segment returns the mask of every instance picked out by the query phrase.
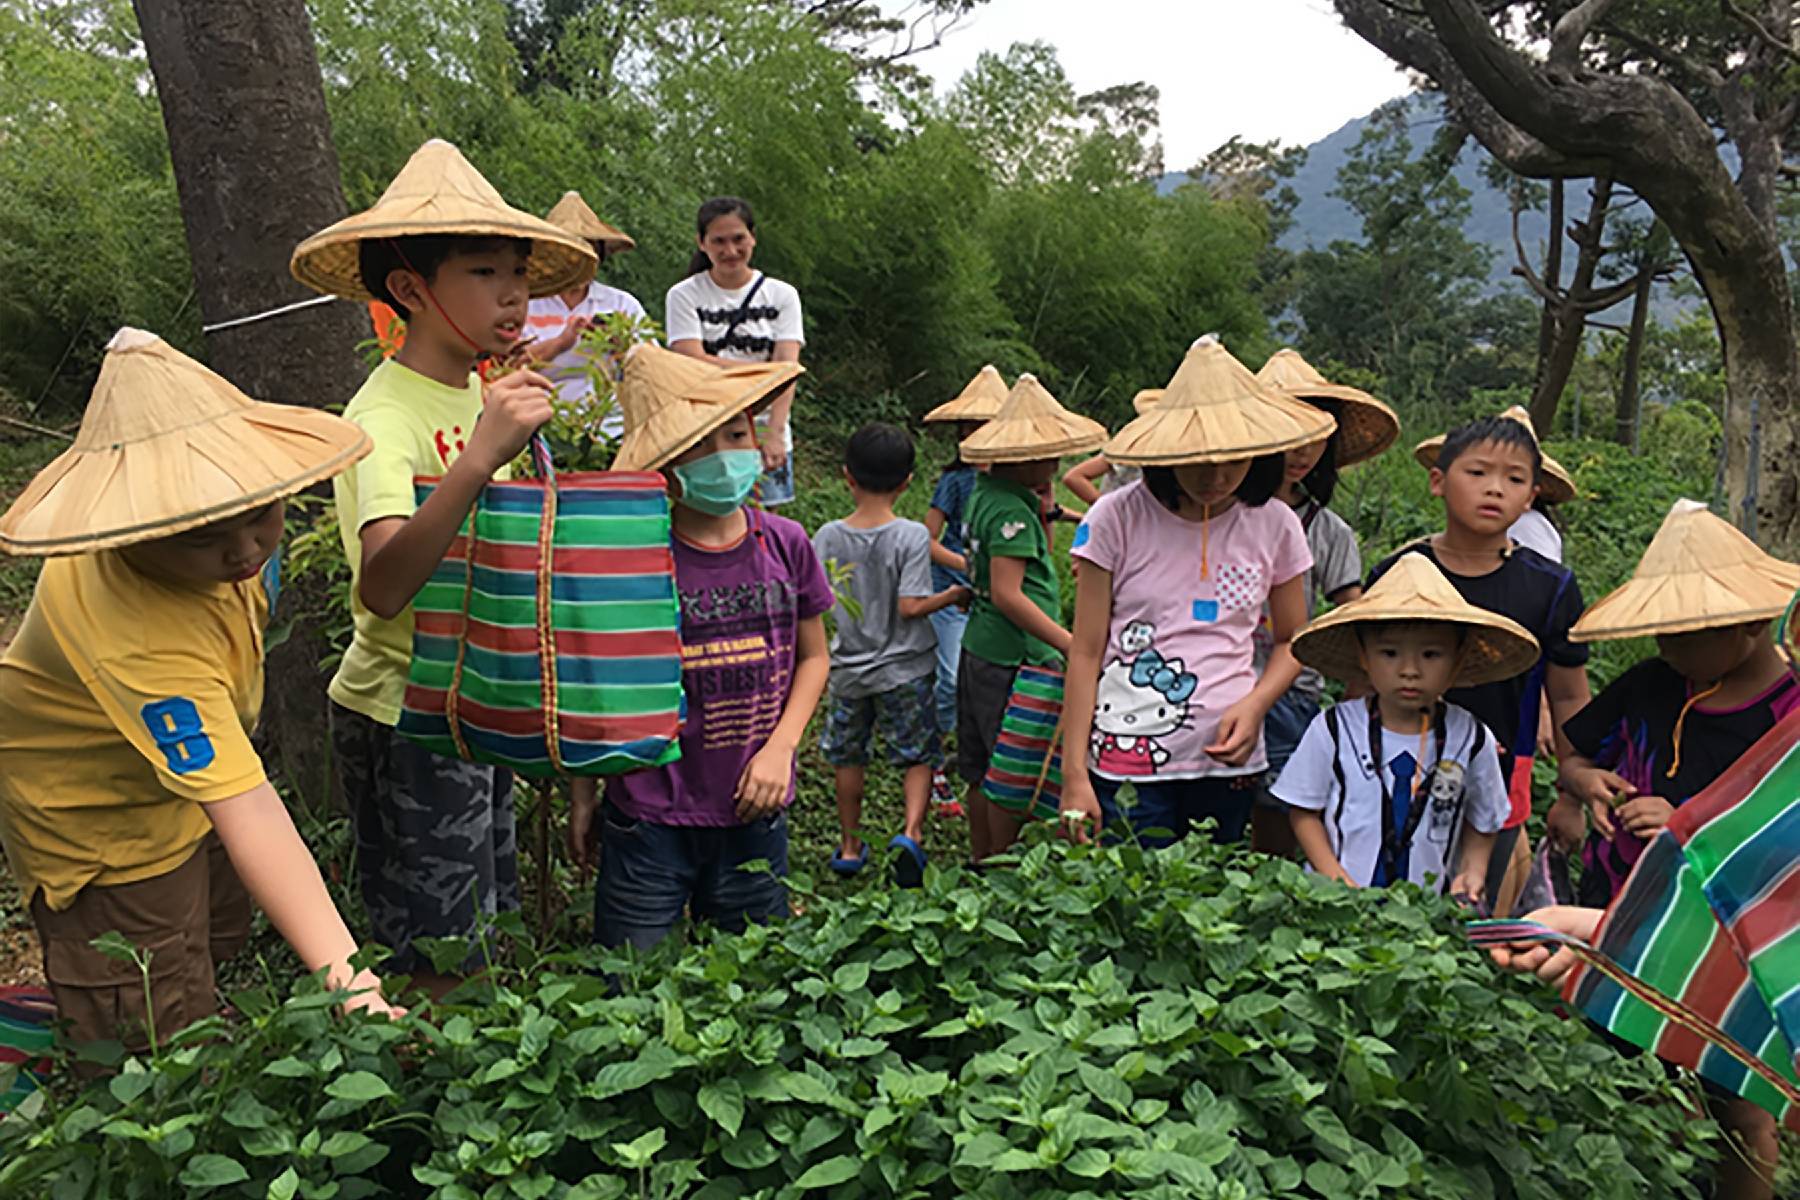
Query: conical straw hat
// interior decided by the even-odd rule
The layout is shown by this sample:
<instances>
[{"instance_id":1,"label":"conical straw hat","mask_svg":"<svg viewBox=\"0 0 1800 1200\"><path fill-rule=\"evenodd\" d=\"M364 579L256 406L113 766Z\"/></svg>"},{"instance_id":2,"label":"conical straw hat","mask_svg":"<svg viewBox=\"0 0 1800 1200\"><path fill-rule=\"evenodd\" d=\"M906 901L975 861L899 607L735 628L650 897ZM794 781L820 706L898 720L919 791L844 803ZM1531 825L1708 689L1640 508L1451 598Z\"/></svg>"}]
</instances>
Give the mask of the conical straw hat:
<instances>
[{"instance_id":1,"label":"conical straw hat","mask_svg":"<svg viewBox=\"0 0 1800 1200\"><path fill-rule=\"evenodd\" d=\"M1305 401L1316 397L1339 402L1337 466L1343 468L1378 456L1397 440L1400 430L1399 420L1389 406L1360 389L1329 382L1295 350L1285 348L1273 354L1257 374L1258 382L1293 399Z\"/></svg>"},{"instance_id":2,"label":"conical straw hat","mask_svg":"<svg viewBox=\"0 0 1800 1200\"><path fill-rule=\"evenodd\" d=\"M1627 583L1590 606L1570 631L1572 641L1600 641L1650 635L1683 633L1780 617L1800 584L1800 567L1767 555L1739 530L1695 500L1680 500L1674 504Z\"/></svg>"},{"instance_id":3,"label":"conical straw hat","mask_svg":"<svg viewBox=\"0 0 1800 1200\"><path fill-rule=\"evenodd\" d=\"M62 555L101 550L168 536L254 510L341 472L370 452L370 439L357 425L320 410L252 401L222 377L145 331L124 327L112 338L74 444L34 478L0 521L0 548L11 554Z\"/></svg>"},{"instance_id":4,"label":"conical straw hat","mask_svg":"<svg viewBox=\"0 0 1800 1200\"><path fill-rule=\"evenodd\" d=\"M1106 442L1107 433L1103 424L1067 410L1030 373L1020 375L997 414L960 443L961 457L970 464L1014 463L1059 458L1065 455L1093 451Z\"/></svg>"},{"instance_id":5,"label":"conical straw hat","mask_svg":"<svg viewBox=\"0 0 1800 1200\"><path fill-rule=\"evenodd\" d=\"M526 281L532 297L551 295L579 285L591 278L598 262L587 242L529 213L511 207L453 144L436 138L421 145L372 208L342 220L300 242L293 253L289 268L297 280L319 291L355 300L374 300L361 278L359 248L364 240L436 235L530 239L532 244Z\"/></svg>"},{"instance_id":6,"label":"conical straw hat","mask_svg":"<svg viewBox=\"0 0 1800 1200\"><path fill-rule=\"evenodd\" d=\"M598 217L577 191L569 189L545 216L548 222L588 242L600 242L609 255L635 249L635 240L621 230Z\"/></svg>"},{"instance_id":7,"label":"conical straw hat","mask_svg":"<svg viewBox=\"0 0 1800 1200\"><path fill-rule=\"evenodd\" d=\"M1361 597L1314 620L1293 640L1292 651L1302 663L1341 680L1363 679L1359 627L1384 622L1449 622L1465 627L1459 670L1452 686L1468 687L1512 678L1531 668L1539 659L1538 641L1524 628L1506 617L1468 603L1429 558L1419 553L1406 553Z\"/></svg>"},{"instance_id":8,"label":"conical straw hat","mask_svg":"<svg viewBox=\"0 0 1800 1200\"><path fill-rule=\"evenodd\" d=\"M1140 390L1134 395L1132 403L1135 413L1141 416L1152 410L1164 397L1165 389L1158 388Z\"/></svg>"},{"instance_id":9,"label":"conical straw hat","mask_svg":"<svg viewBox=\"0 0 1800 1200\"><path fill-rule=\"evenodd\" d=\"M1284 451L1328 438L1336 425L1330 414L1266 388L1218 342L1203 339L1191 348L1155 406L1125 426L1105 447L1105 456L1116 465L1160 466L1231 461Z\"/></svg>"},{"instance_id":10,"label":"conical straw hat","mask_svg":"<svg viewBox=\"0 0 1800 1200\"><path fill-rule=\"evenodd\" d=\"M617 394L626 432L612 466L620 470L656 470L710 435L734 416L751 409L805 372L796 362L746 363L723 367L642 342L627 352Z\"/></svg>"},{"instance_id":11,"label":"conical straw hat","mask_svg":"<svg viewBox=\"0 0 1800 1200\"><path fill-rule=\"evenodd\" d=\"M992 364L983 366L956 398L933 409L922 418L926 422L985 422L998 414L1009 393L1009 389L1001 374Z\"/></svg>"},{"instance_id":12,"label":"conical straw hat","mask_svg":"<svg viewBox=\"0 0 1800 1200\"><path fill-rule=\"evenodd\" d=\"M1572 477L1564 467L1550 456L1542 451L1540 442L1540 453L1542 457L1542 477L1540 481L1540 496L1546 502L1554 505L1567 502L1575 496L1576 490ZM1418 443L1414 451L1415 460L1428 470L1436 468L1446 435L1441 434ZM1523 425L1536 436L1528 411L1521 406L1514 405L1498 415Z\"/></svg>"}]
</instances>

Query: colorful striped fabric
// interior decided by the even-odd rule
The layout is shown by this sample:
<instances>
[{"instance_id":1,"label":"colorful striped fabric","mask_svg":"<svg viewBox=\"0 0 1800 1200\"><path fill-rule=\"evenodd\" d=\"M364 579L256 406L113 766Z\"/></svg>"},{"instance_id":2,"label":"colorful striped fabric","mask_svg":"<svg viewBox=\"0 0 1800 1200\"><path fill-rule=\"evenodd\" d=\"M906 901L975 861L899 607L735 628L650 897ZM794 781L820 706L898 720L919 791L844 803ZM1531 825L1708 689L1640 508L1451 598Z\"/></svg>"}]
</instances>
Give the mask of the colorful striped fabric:
<instances>
[{"instance_id":1,"label":"colorful striped fabric","mask_svg":"<svg viewBox=\"0 0 1800 1200\"><path fill-rule=\"evenodd\" d=\"M442 755L504 766L528 776L613 774L668 763L679 757L678 739L685 709L668 503L661 475L651 472L595 472L556 476L539 446L540 479L491 484L414 604L413 655L399 731ZM437 481L420 479L416 486L421 505Z\"/></svg>"},{"instance_id":2,"label":"colorful striped fabric","mask_svg":"<svg viewBox=\"0 0 1800 1200\"><path fill-rule=\"evenodd\" d=\"M55 1008L51 996L40 989L13 986L0 988L0 1076L11 1076L10 1086L0 1093L0 1117L12 1111L47 1077L50 1065L47 1057L54 1041Z\"/></svg>"},{"instance_id":3,"label":"colorful striped fabric","mask_svg":"<svg viewBox=\"0 0 1800 1200\"><path fill-rule=\"evenodd\" d=\"M1763 1106L1800 1132L1800 962L1800 712L1778 724L1713 785L1678 808L1668 827L1651 842L1599 927L1591 950L1567 980L1564 996L1590 1018L1615 1034Z\"/></svg>"},{"instance_id":4,"label":"colorful striped fabric","mask_svg":"<svg viewBox=\"0 0 1800 1200\"><path fill-rule=\"evenodd\" d=\"M987 798L1010 812L1046 820L1057 820L1062 785L1061 756L1055 745L1061 738L1064 677L1060 670L1026 665L1019 669L982 790Z\"/></svg>"}]
</instances>

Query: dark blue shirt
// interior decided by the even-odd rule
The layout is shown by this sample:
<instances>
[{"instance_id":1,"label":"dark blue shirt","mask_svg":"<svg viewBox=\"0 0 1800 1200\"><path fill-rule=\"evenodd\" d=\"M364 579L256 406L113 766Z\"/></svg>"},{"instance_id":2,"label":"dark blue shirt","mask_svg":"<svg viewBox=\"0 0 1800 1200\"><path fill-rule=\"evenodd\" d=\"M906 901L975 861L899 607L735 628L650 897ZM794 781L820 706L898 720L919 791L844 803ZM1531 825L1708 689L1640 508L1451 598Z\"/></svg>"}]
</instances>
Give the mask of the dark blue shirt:
<instances>
[{"instance_id":1,"label":"dark blue shirt","mask_svg":"<svg viewBox=\"0 0 1800 1200\"><path fill-rule=\"evenodd\" d=\"M939 477L930 502L931 506L944 514L945 522L940 543L946 550L959 555L966 555L964 512L978 476L977 468L959 464L947 470ZM932 587L938 591L959 585L968 586L971 582L964 573L952 571L933 562L932 567Z\"/></svg>"}]
</instances>

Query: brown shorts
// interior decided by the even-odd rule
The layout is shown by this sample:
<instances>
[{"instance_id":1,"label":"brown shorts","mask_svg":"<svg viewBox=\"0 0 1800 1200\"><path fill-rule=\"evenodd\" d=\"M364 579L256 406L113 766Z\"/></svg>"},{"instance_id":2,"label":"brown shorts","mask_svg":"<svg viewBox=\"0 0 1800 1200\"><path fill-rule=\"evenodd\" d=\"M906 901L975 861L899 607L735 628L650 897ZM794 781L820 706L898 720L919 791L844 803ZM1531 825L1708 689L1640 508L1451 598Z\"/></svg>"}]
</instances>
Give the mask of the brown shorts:
<instances>
[{"instance_id":1,"label":"brown shorts","mask_svg":"<svg viewBox=\"0 0 1800 1200\"><path fill-rule=\"evenodd\" d=\"M152 1027L158 1043L191 1023L216 1013L215 968L245 944L251 928L251 903L216 835L210 833L184 865L159 876L127 884L83 887L67 910L51 911L38 892L30 909L43 951L45 972L69 1046L114 1040L133 1053L148 1049ZM144 976L135 963L113 959L90 946L93 938L115 930L148 955L151 1011L147 1011Z\"/></svg>"}]
</instances>

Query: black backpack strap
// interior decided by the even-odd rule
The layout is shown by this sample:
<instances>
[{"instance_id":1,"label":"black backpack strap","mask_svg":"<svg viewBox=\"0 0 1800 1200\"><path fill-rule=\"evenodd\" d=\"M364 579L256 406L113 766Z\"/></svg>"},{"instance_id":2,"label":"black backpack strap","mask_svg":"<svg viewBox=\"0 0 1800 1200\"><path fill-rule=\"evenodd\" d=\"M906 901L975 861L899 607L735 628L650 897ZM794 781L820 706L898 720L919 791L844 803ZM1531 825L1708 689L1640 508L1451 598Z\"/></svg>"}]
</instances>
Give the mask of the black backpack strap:
<instances>
[{"instance_id":1,"label":"black backpack strap","mask_svg":"<svg viewBox=\"0 0 1800 1200\"><path fill-rule=\"evenodd\" d=\"M1337 789L1337 797L1327 831L1332 841L1333 855L1341 853L1341 823L1347 795L1347 783L1341 760L1339 706L1334 705L1325 712L1326 727L1331 741L1333 774Z\"/></svg>"},{"instance_id":2,"label":"black backpack strap","mask_svg":"<svg viewBox=\"0 0 1800 1200\"><path fill-rule=\"evenodd\" d=\"M766 280L767 275L759 273L751 288L729 321L724 332L718 340L718 344L721 349L728 348L732 337L738 327L748 319L752 303Z\"/></svg>"}]
</instances>

